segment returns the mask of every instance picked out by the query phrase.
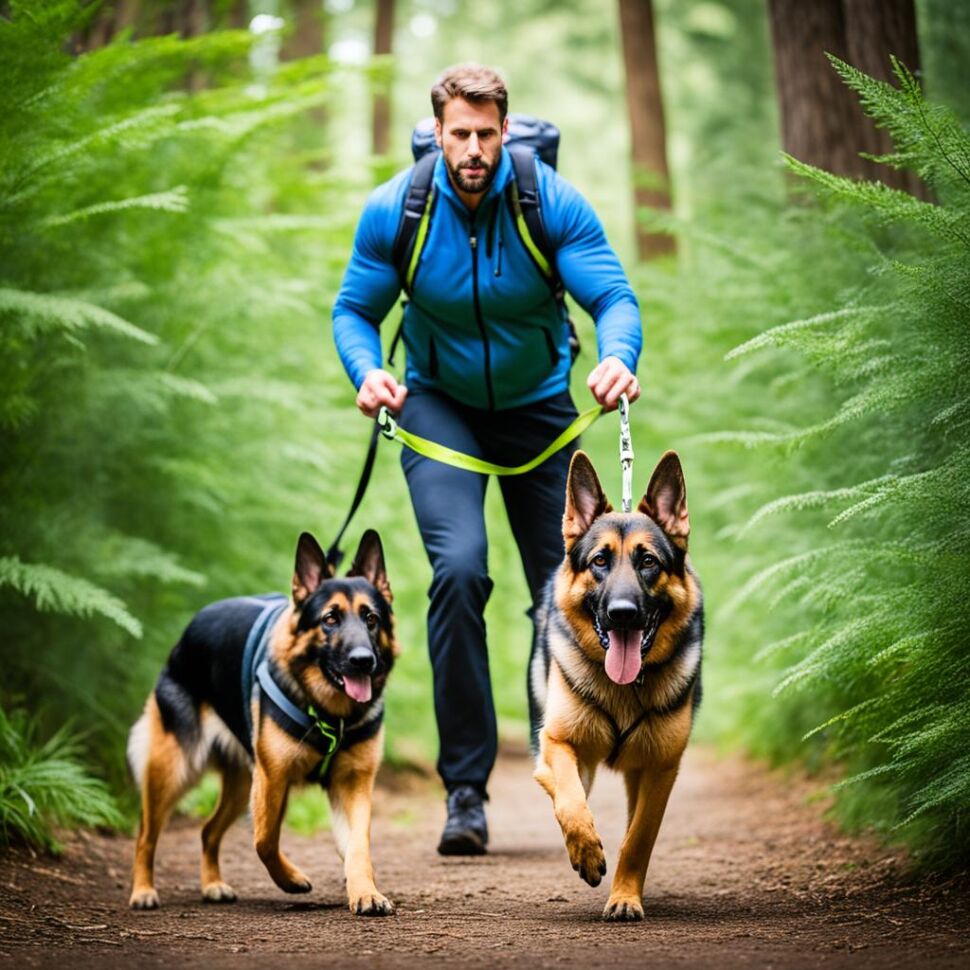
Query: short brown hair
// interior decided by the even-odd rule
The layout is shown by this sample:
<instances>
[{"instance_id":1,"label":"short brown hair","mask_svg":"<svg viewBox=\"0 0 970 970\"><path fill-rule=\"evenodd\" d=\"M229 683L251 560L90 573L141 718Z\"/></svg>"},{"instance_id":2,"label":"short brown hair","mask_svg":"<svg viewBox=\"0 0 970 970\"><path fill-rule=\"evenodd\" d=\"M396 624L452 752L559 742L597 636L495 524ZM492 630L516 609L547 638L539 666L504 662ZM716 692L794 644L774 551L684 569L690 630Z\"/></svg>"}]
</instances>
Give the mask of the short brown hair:
<instances>
[{"instance_id":1,"label":"short brown hair","mask_svg":"<svg viewBox=\"0 0 970 970\"><path fill-rule=\"evenodd\" d=\"M478 64L471 63L451 66L437 79L431 90L431 99L435 117L443 121L444 106L454 98L461 98L472 103L493 102L498 106L500 123L504 121L507 112L508 98L505 82L497 72L489 68Z\"/></svg>"}]
</instances>

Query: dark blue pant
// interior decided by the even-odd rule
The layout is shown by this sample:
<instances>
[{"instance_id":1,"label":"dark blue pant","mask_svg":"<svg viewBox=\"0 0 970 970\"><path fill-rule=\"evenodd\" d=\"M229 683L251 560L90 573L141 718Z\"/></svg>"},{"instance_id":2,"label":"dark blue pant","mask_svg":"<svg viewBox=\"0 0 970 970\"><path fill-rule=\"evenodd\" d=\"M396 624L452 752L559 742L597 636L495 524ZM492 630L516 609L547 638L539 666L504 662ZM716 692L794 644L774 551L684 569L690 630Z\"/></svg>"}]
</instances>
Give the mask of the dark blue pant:
<instances>
[{"instance_id":1,"label":"dark blue pant","mask_svg":"<svg viewBox=\"0 0 970 970\"><path fill-rule=\"evenodd\" d=\"M487 542L483 509L487 477L451 467L419 456L405 447L401 459L420 531L433 571L428 618L428 641L434 681L434 698L440 745L438 771L448 789L470 783L484 792L496 756L497 730L490 681L483 612L492 588L487 567ZM520 409L491 412L468 407L434 391L412 390L399 418L407 430L473 456L504 465L520 465L542 451L578 414L568 391ZM546 580L563 560L561 527L569 460L576 447L574 442L527 475L499 477L507 514L522 559L534 611ZM523 684L527 658L523 655Z\"/></svg>"}]
</instances>

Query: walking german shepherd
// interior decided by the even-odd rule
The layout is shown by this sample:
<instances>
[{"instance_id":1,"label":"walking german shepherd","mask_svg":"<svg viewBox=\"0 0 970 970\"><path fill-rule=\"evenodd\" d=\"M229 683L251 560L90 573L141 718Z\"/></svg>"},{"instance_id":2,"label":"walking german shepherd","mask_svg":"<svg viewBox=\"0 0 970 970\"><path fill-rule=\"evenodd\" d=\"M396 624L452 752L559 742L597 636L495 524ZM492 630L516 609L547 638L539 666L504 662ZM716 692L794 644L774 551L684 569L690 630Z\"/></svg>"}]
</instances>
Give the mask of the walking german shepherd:
<instances>
[{"instance_id":1,"label":"walking german shepherd","mask_svg":"<svg viewBox=\"0 0 970 970\"><path fill-rule=\"evenodd\" d=\"M580 451L573 456L569 470L563 528L566 557L547 587L529 672L530 713L537 760L535 778L551 797L573 869L592 887L599 884L608 867L587 801L597 767L602 763L623 773L627 791L628 823L604 916L608 920L642 920L642 893L647 867L701 695L700 669L703 631L702 593L687 556L689 525L684 477L678 455L667 451L658 464L636 512L613 513L587 455Z\"/></svg>"},{"instance_id":2,"label":"walking german shepherd","mask_svg":"<svg viewBox=\"0 0 970 970\"><path fill-rule=\"evenodd\" d=\"M391 599L381 543L376 531L365 532L347 578L335 578L317 541L307 532L299 537L291 596L240 597L212 603L195 616L172 651L128 743L128 762L141 790L142 812L135 856L130 906L150 910L160 905L152 876L157 839L174 806L210 766L222 773L220 802L202 830L201 886L204 901L233 902L237 896L220 874L219 847L226 830L250 802L256 851L275 883L287 893L306 893L312 888L308 878L279 851L280 832L290 786L307 780L321 782L329 794L337 850L344 859L350 910L359 915L387 915L394 907L375 887L369 846L372 791L383 748L383 689L398 650L394 635Z\"/></svg>"}]
</instances>

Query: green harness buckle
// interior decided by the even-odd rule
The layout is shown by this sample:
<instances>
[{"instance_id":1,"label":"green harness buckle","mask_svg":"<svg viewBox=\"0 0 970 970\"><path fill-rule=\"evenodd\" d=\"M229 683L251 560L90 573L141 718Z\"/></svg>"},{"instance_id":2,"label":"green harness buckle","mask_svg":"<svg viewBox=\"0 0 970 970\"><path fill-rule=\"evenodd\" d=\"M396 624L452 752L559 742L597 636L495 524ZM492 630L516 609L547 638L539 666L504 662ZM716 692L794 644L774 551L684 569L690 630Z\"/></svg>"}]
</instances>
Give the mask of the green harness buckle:
<instances>
[{"instance_id":1,"label":"green harness buckle","mask_svg":"<svg viewBox=\"0 0 970 970\"><path fill-rule=\"evenodd\" d=\"M339 733L325 721L321 720L313 705L308 705L307 713L314 721L316 727L328 743L328 749L323 753L322 760L313 774L318 781L325 777L334 756L342 739L344 731L344 721L340 718L339 727Z\"/></svg>"}]
</instances>

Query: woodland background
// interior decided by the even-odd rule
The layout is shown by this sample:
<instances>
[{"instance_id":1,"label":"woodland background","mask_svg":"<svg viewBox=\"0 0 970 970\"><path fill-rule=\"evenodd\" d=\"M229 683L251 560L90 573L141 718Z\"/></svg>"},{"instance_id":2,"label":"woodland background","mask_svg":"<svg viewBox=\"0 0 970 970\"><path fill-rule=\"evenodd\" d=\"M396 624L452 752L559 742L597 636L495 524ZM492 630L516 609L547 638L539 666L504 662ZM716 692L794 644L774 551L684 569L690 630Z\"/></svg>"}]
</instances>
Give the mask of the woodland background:
<instances>
[{"instance_id":1,"label":"woodland background","mask_svg":"<svg viewBox=\"0 0 970 970\"><path fill-rule=\"evenodd\" d=\"M218 596L287 588L297 534L307 528L328 544L349 505L369 433L332 346L328 321L361 207L372 186L408 163L410 128L429 112L429 84L447 64L473 59L499 67L509 83L512 109L550 118L561 127L560 170L593 202L636 285L644 318L643 397L632 413L640 485L666 447L681 451L690 495L693 558L705 585L709 622L700 739L819 772L820 788L834 783L838 819L908 843L918 864L939 869L965 864L970 846L970 705L965 605L968 590L970 374L970 100L967 96L970 4L930 0L718 0L575 0L474 3L463 0L0 2L0 614L4 633L0 687L0 838L53 847L57 824L132 824L135 803L124 765L124 740L166 655L195 609ZM351 533L376 526L385 540L404 654L388 691L389 762L430 763L435 743L423 617L430 578L393 445L382 445L374 480ZM495 487L488 498L494 592L487 611L493 681L505 736L525 738L526 585ZM612 495L618 490L615 420L605 418L584 439ZM585 349L574 372L574 397L586 407L585 375L595 365L592 321L576 313ZM291 805L290 824L308 829L326 822L322 795L313 792Z\"/></svg>"}]
</instances>

